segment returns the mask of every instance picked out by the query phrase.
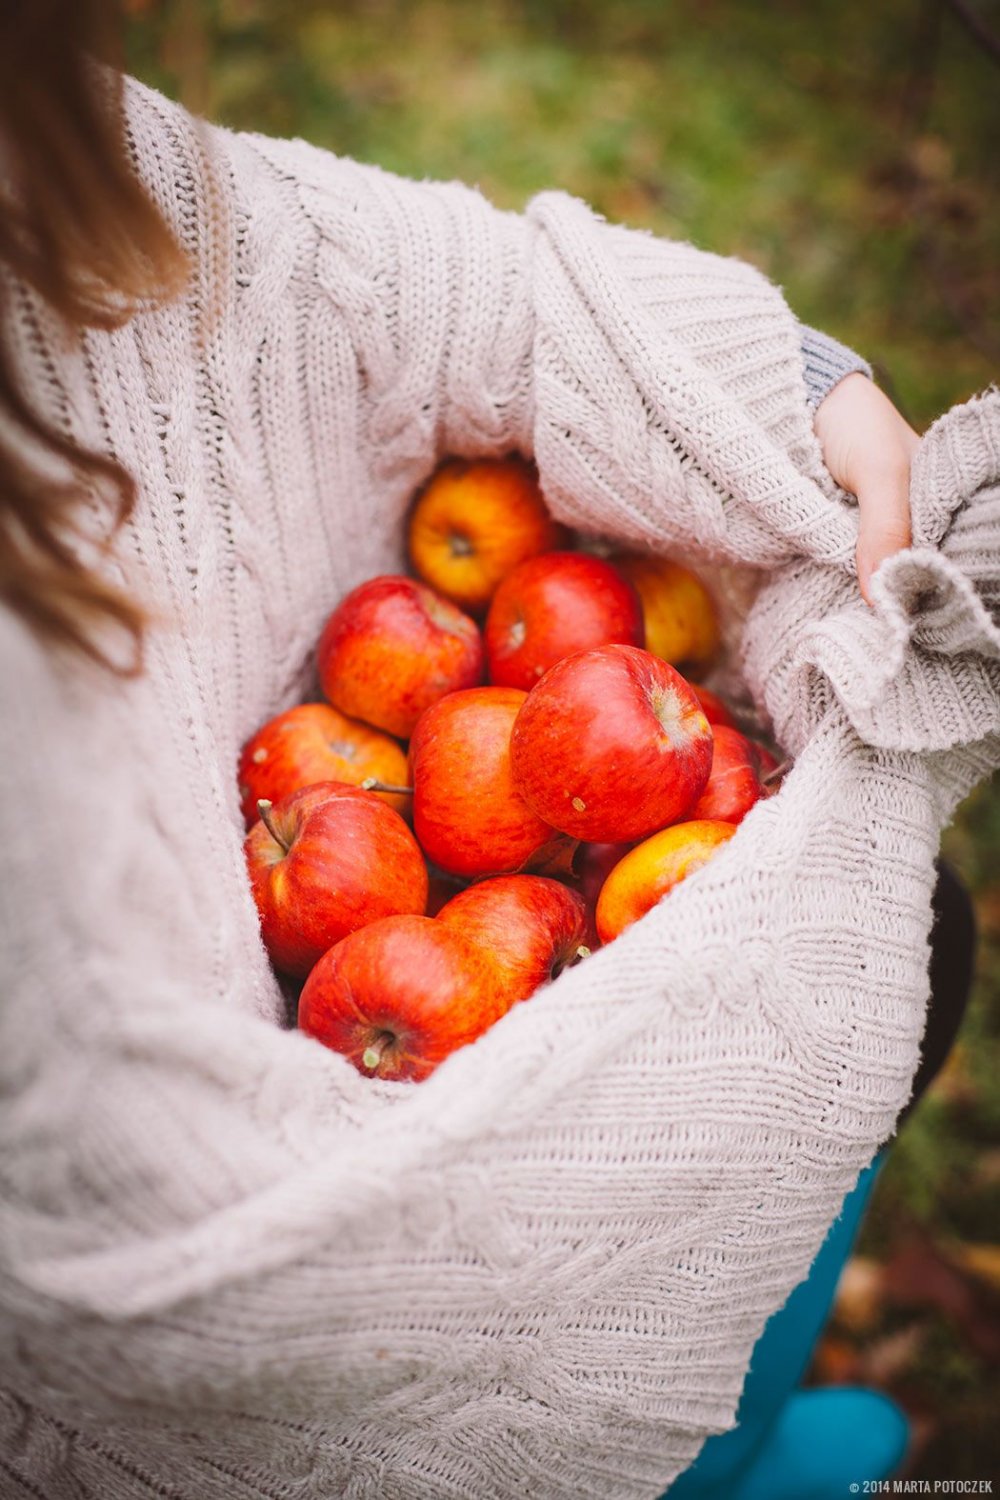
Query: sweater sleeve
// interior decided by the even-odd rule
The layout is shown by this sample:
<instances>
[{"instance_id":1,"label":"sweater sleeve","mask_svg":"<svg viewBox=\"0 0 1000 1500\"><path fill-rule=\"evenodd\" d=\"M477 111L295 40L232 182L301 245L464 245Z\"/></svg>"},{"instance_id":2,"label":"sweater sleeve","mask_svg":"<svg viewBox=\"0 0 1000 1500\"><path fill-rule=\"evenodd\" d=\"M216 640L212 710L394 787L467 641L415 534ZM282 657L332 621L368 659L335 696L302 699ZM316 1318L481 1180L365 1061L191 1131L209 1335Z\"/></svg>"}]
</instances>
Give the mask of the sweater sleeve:
<instances>
[{"instance_id":1,"label":"sweater sleeve","mask_svg":"<svg viewBox=\"0 0 1000 1500\"><path fill-rule=\"evenodd\" d=\"M308 287L299 292L314 330L335 321L364 374L368 428L379 441L379 490L401 516L405 502L393 481L422 482L442 454L521 450L535 455L550 508L568 525L642 546L680 546L711 561L772 566L802 553L850 572L855 564L856 511L829 478L813 428L798 324L777 288L749 264L605 223L582 204L559 193L542 193L521 216L502 213L462 185L409 182L372 168L337 160L303 142L232 141L230 154L254 158L293 213L310 225Z\"/></svg>"}]
</instances>

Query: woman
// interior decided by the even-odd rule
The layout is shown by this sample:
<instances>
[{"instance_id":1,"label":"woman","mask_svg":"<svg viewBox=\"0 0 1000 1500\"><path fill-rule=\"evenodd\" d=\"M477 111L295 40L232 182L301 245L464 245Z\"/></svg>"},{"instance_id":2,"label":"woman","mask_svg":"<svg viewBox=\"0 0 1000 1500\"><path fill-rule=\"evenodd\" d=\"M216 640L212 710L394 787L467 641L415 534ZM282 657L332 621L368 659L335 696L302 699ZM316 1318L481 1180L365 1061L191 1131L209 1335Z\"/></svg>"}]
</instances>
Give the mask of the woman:
<instances>
[{"instance_id":1,"label":"woman","mask_svg":"<svg viewBox=\"0 0 1000 1500\"><path fill-rule=\"evenodd\" d=\"M103 3L36 2L7 8L0 24L0 114L5 176L0 248L4 318L0 435L5 763L11 768L3 839L17 876L5 892L4 1128L8 1143L4 1204L5 1494L214 1494L470 1494L571 1493L639 1495L676 1475L731 1417L733 1389L660 1332L657 1361L681 1360L670 1422L651 1404L647 1430L665 1434L659 1456L619 1451L615 1438L640 1400L602 1388L600 1431L578 1433L552 1388L588 1379L558 1361L543 1375L544 1329L438 1336L468 1295L461 1266L501 1311L516 1305L522 1272L565 1303L562 1259L525 1268L516 1233L471 1221L471 1152L442 1153L398 1214L427 1256L438 1242L440 1210L474 1256L409 1288L413 1319L378 1320L402 1288L381 1247L397 1205L378 1197L376 1178L420 1143L393 1130L399 1095L384 1091L368 1208L358 1199L355 1233L323 1248L351 1274L314 1273L315 1220L335 1216L321 1172L347 1150L374 1096L298 1035L285 1033L241 864L233 764L248 730L304 693L318 622L343 590L384 567L411 493L443 454L535 451L553 508L566 522L647 543L694 542L765 465L836 495L828 476L858 500L857 579L865 598L879 563L909 542L909 460L919 440L846 350L795 324L776 293L750 268L595 223L580 206L547 194L522 217L497 213L467 189L403 182L303 146L209 131L157 96L92 67L114 40ZM669 345L679 380L670 430L651 417L641 389L644 350ZM791 556L788 545L751 516L752 562ZM533 1192L530 1157L509 1157L522 1201ZM603 1191L612 1220L624 1195L625 1161ZM739 1339L752 1343L766 1298L741 1312ZM268 1242L246 1235L247 1205L268 1213ZM584 1238L571 1262L582 1277L597 1250ZM668 514L655 496L675 490L690 507ZM472 1344L493 1370L470 1383ZM507 1163L502 1109L493 1157ZM347 1288L349 1307L330 1307L333 1287Z\"/></svg>"}]
</instances>

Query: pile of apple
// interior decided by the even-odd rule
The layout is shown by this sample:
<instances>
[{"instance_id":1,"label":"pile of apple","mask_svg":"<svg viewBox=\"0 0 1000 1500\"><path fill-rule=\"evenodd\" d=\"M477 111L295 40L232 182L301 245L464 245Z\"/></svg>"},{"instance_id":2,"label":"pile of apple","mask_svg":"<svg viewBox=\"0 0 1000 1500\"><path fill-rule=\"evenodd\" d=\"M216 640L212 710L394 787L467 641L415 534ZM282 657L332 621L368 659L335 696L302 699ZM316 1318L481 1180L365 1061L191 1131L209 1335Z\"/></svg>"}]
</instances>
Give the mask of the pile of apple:
<instances>
[{"instance_id":1,"label":"pile of apple","mask_svg":"<svg viewBox=\"0 0 1000 1500\"><path fill-rule=\"evenodd\" d=\"M416 499L409 521L409 556L417 577L383 576L366 581L339 602L318 641L318 674L326 703L303 703L266 723L243 748L239 769L241 803L250 829L244 846L265 945L277 970L305 980L299 999L299 1026L374 1077L418 1080L565 968L612 940L715 853L776 777L770 752L740 733L720 699L686 679L708 670L718 650L718 623L711 595L696 574L665 558L580 552L547 512L533 468L519 458L444 464Z\"/></svg>"}]
</instances>

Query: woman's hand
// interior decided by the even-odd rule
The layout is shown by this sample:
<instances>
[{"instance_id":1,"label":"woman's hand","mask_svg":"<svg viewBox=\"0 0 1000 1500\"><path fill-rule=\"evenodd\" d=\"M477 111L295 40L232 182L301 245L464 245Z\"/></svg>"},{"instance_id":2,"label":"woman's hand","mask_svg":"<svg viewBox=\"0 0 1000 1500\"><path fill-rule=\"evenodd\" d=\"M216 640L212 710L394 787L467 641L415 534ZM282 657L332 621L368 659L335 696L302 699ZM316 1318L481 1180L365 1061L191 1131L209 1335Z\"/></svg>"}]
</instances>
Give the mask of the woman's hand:
<instances>
[{"instance_id":1,"label":"woman's hand","mask_svg":"<svg viewBox=\"0 0 1000 1500\"><path fill-rule=\"evenodd\" d=\"M909 491L911 460L920 438L876 385L865 374L851 373L838 382L820 404L815 414L815 428L829 473L842 488L857 497L861 521L856 556L859 585L866 602L871 604L869 585L872 574L887 557L911 544Z\"/></svg>"}]
</instances>

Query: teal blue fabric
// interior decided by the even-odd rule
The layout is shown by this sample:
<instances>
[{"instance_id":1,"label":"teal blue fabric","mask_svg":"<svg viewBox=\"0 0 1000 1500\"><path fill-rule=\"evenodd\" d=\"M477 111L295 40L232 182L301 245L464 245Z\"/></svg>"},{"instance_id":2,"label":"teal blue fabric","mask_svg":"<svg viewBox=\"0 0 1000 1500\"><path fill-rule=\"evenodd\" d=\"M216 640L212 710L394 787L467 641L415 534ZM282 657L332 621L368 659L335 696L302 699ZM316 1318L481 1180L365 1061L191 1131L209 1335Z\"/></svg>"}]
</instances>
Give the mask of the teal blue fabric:
<instances>
[{"instance_id":1,"label":"teal blue fabric","mask_svg":"<svg viewBox=\"0 0 1000 1500\"><path fill-rule=\"evenodd\" d=\"M884 1151L861 1173L855 1186L845 1199L840 1216L831 1227L805 1281L796 1288L782 1308L771 1317L755 1347L737 1414L737 1426L728 1432L708 1439L694 1465L677 1479L669 1491L669 1500L734 1500L741 1476L746 1475L763 1451L807 1367L817 1339L829 1315L841 1270L851 1251L883 1159Z\"/></svg>"},{"instance_id":2,"label":"teal blue fabric","mask_svg":"<svg viewBox=\"0 0 1000 1500\"><path fill-rule=\"evenodd\" d=\"M856 1387L825 1387L798 1391L786 1400L751 1462L710 1493L716 1500L848 1500L870 1481L883 1482L899 1472L909 1445L910 1428L907 1417L892 1399L877 1391Z\"/></svg>"}]
</instances>

